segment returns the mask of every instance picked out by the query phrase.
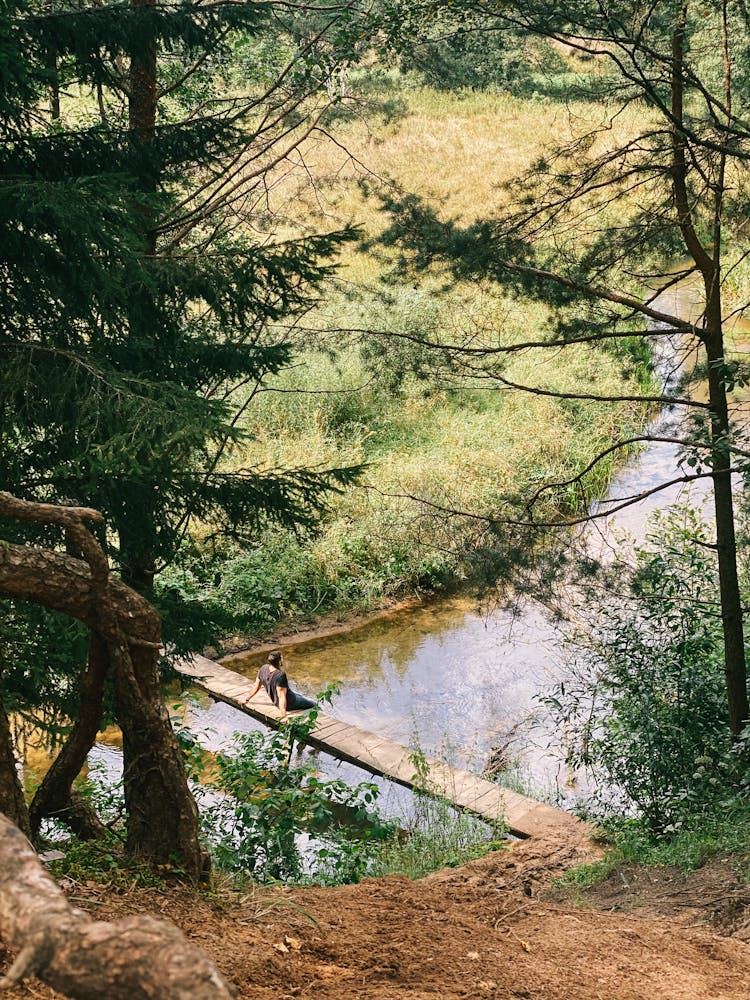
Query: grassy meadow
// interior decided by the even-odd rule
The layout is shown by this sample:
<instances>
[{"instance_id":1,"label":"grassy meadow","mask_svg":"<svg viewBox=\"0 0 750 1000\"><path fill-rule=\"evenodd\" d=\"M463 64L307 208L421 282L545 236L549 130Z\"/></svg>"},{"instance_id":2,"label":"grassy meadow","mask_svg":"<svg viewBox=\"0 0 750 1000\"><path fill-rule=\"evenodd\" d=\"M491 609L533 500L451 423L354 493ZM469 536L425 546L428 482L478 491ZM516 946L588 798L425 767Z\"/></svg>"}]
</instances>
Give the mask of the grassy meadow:
<instances>
[{"instance_id":1,"label":"grassy meadow","mask_svg":"<svg viewBox=\"0 0 750 1000\"><path fill-rule=\"evenodd\" d=\"M247 547L195 546L179 568L170 571L169 582L227 617L227 628L261 634L276 625L333 611L370 610L395 597L450 587L482 573L480 556L498 545L498 533L482 519L514 511L518 500L548 480L563 481L577 474L621 429L640 425L645 414L633 405L590 404L510 391L492 378L491 362L472 372L448 356L405 340L344 332L354 330L393 331L444 342L509 343L538 338L551 317L546 305L507 296L485 283L447 286L441 274L425 274L419 282L399 275L388 252L372 244L388 222L371 190L390 185L421 195L444 216L468 221L487 214L513 195L512 183L542 152L546 141L563 137L572 126L571 110L551 99L476 92L446 93L400 85L395 77L383 77L377 95L395 100L399 110L390 117L354 116L337 124L336 141L311 139L298 167L286 165L271 192L275 213L289 220L289 231L320 231L355 222L371 247L351 246L319 307L294 330L281 331L299 344L295 365L258 393L245 410L252 441L226 460L232 466L286 467L364 465L360 484L334 500L328 516L315 535L296 535L271 526ZM578 346L563 352L521 351L503 363L502 377L517 383L569 391L620 392L649 377L637 356ZM578 510L605 486L611 467L604 463L587 491L567 486L546 495L546 512ZM594 106L576 108L576 116L599 114Z\"/></svg>"}]
</instances>

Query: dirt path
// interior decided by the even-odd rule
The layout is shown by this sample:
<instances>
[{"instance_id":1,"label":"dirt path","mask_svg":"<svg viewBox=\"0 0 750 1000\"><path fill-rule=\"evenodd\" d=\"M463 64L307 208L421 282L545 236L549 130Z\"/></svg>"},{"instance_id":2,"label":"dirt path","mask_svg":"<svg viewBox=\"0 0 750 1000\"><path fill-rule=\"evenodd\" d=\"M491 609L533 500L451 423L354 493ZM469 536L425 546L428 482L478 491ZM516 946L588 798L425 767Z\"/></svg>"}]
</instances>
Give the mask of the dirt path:
<instances>
[{"instance_id":1,"label":"dirt path","mask_svg":"<svg viewBox=\"0 0 750 1000\"><path fill-rule=\"evenodd\" d=\"M580 852L549 843L526 842L455 870L444 871L415 883L400 875L335 889L261 890L242 896L220 891L215 899L197 899L185 890L108 892L92 884L68 884L72 896L99 918L148 910L174 920L213 957L243 1000L284 1000L288 998L395 1000L516 1000L745 1000L750 994L750 944L735 937L722 936L705 923L717 896L735 901L733 929L747 926L736 905L747 889L718 865L714 874L685 878L656 870L634 891L635 874L611 878L582 906L549 891L550 880L581 859ZM14 1000L57 996L35 982L5 995ZM609 912L590 907L603 904Z\"/></svg>"}]
</instances>

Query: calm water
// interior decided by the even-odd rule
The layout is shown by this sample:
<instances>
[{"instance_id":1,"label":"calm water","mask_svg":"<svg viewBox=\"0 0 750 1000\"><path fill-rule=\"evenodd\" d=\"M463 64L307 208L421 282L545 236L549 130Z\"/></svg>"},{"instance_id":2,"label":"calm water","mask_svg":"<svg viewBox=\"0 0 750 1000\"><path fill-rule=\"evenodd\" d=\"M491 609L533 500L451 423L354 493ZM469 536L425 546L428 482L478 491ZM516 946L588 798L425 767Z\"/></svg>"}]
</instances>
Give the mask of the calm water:
<instances>
[{"instance_id":1,"label":"calm water","mask_svg":"<svg viewBox=\"0 0 750 1000\"><path fill-rule=\"evenodd\" d=\"M537 789L570 793L572 782L559 757L548 747L550 735L537 696L550 687L563 668L558 627L545 607L526 599L515 615L498 608L488 610L466 597L398 613L345 635L310 642L285 651L286 669L293 687L312 696L335 680L342 688L326 711L340 719L481 772L491 747L510 743L511 751ZM636 495L678 474L676 445L652 444L620 471L613 482L608 496L593 508L608 515L585 529L587 549L604 560L626 543L622 534L642 539L649 514L674 503L685 490L675 485L609 518L609 511L622 498ZM259 727L246 716L201 694L185 714L185 720L210 750L229 747L233 734ZM665 344L659 365L665 383L673 383L678 373L674 360L679 344ZM355 781L369 777L358 769L321 758L321 768ZM673 290L661 305L692 312L690 292ZM654 432L673 434L676 415L665 411L651 424ZM245 662L232 661L231 667L253 678L262 658L249 656ZM707 487L704 482L691 488L691 502L704 502ZM111 749L105 754L108 770L117 764Z\"/></svg>"},{"instance_id":2,"label":"calm water","mask_svg":"<svg viewBox=\"0 0 750 1000\"><path fill-rule=\"evenodd\" d=\"M498 608L485 608L465 597L402 612L344 635L299 645L285 651L285 664L292 686L312 696L334 680L342 687L327 710L334 717L481 772L492 747L510 743L511 755L519 759L522 772L545 791L570 792L570 777L559 758L549 747L550 735L538 695L549 689L564 668L559 626L546 608L526 598L515 613ZM640 535L649 513L676 500L680 490L674 487L587 531L590 549L597 549L604 559L622 543L621 532ZM611 496L620 497L642 491L659 482L676 466L676 448L657 444L646 451L613 482ZM189 726L204 730L203 740L211 750L226 746L234 732L256 727L252 721L223 704L203 698L200 710L189 712ZM233 660L230 667L253 678L264 657L250 656L244 661Z\"/></svg>"}]
</instances>

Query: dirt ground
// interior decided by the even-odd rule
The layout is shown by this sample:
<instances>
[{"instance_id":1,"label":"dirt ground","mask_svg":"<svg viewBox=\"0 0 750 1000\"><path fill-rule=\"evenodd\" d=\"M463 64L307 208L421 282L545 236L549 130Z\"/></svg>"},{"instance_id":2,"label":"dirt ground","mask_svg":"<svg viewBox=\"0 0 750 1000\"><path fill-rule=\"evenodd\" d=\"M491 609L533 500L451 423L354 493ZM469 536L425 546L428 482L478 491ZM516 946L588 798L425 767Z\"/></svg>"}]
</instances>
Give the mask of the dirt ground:
<instances>
[{"instance_id":1,"label":"dirt ground","mask_svg":"<svg viewBox=\"0 0 750 1000\"><path fill-rule=\"evenodd\" d=\"M198 899L186 889L135 889L113 893L92 883L64 885L72 899L99 919L146 911L174 921L215 960L240 997L249 1000L290 1000L294 998L397 1000L637 1000L747 1000L750 990L750 890L721 858L688 877L666 869L618 869L607 881L575 898L549 884L571 866L584 860L580 850L538 840L517 844L458 869L442 871L415 883L400 875L332 889L265 889L241 896L225 890ZM34 980L4 995L12 1000L58 996Z\"/></svg>"}]
</instances>

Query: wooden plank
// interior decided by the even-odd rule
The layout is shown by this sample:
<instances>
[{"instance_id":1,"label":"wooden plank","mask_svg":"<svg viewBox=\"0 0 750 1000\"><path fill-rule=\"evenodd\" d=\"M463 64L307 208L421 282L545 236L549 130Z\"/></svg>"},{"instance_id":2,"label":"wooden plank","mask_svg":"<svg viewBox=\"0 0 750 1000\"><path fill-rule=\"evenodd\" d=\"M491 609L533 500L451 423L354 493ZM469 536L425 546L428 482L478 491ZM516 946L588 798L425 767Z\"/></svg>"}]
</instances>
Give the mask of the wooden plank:
<instances>
[{"instance_id":1,"label":"wooden plank","mask_svg":"<svg viewBox=\"0 0 750 1000\"><path fill-rule=\"evenodd\" d=\"M411 789L444 799L456 807L493 822L503 820L512 834L523 837L539 836L552 831L579 840L589 835L589 827L564 811L503 788L483 778L433 759L425 758L423 765L410 759L412 751L394 741L320 713L306 742L325 752ZM251 703L239 705L239 701L251 688L253 681L202 656L196 656L179 664L177 669L197 686L264 724L276 728L283 717L262 691Z\"/></svg>"},{"instance_id":2,"label":"wooden plank","mask_svg":"<svg viewBox=\"0 0 750 1000\"><path fill-rule=\"evenodd\" d=\"M319 714L313 727L311 733L322 738L327 738L337 732L344 730L352 729L350 725L329 716L323 716Z\"/></svg>"},{"instance_id":3,"label":"wooden plank","mask_svg":"<svg viewBox=\"0 0 750 1000\"><path fill-rule=\"evenodd\" d=\"M348 724L339 722L329 726L320 734L314 727L310 734L312 737L317 738L319 742L335 746L342 744L346 744L350 738L351 728Z\"/></svg>"}]
</instances>

